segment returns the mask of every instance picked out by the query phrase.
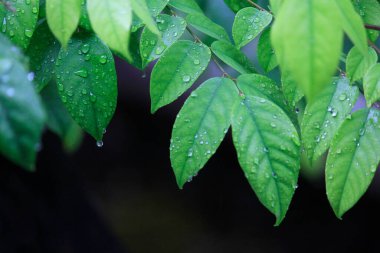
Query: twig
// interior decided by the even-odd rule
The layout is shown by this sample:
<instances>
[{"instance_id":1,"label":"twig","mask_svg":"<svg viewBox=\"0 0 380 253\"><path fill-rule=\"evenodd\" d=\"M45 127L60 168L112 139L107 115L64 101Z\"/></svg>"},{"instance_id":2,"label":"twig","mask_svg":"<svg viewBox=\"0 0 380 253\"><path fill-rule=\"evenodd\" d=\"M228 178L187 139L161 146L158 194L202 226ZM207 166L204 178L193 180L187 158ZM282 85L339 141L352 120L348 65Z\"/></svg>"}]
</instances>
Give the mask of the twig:
<instances>
[{"instance_id":1,"label":"twig","mask_svg":"<svg viewBox=\"0 0 380 253\"><path fill-rule=\"evenodd\" d=\"M365 24L365 28L369 29L374 30L380 31L380 26L373 25L367 24Z\"/></svg>"},{"instance_id":2,"label":"twig","mask_svg":"<svg viewBox=\"0 0 380 253\"><path fill-rule=\"evenodd\" d=\"M273 14L271 11L267 10L266 9L262 7L258 4L250 0L245 0L254 7L256 7L258 9L262 11L265 11L271 14Z\"/></svg>"},{"instance_id":3,"label":"twig","mask_svg":"<svg viewBox=\"0 0 380 253\"><path fill-rule=\"evenodd\" d=\"M3 4L6 9L12 12L16 12L16 10L9 1L4 0L0 0L0 4Z\"/></svg>"}]
</instances>

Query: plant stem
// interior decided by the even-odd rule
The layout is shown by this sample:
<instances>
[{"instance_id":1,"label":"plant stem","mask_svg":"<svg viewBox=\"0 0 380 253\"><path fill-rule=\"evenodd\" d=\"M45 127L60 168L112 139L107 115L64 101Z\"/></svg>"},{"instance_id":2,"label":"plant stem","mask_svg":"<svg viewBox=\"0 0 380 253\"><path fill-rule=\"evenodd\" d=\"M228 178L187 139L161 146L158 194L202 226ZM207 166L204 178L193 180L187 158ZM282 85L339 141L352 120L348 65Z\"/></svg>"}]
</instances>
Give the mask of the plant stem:
<instances>
[{"instance_id":1,"label":"plant stem","mask_svg":"<svg viewBox=\"0 0 380 253\"><path fill-rule=\"evenodd\" d=\"M373 25L367 24L365 24L365 28L369 29L374 30L380 31L380 26Z\"/></svg>"}]
</instances>

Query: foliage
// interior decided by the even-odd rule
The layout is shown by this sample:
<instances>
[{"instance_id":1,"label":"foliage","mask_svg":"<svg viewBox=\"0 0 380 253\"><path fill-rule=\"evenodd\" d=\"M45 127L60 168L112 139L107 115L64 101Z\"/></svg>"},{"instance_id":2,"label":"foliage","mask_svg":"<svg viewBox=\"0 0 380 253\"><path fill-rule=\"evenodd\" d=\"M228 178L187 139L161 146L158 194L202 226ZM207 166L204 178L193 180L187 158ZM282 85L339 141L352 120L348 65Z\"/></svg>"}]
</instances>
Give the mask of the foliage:
<instances>
[{"instance_id":1,"label":"foliage","mask_svg":"<svg viewBox=\"0 0 380 253\"><path fill-rule=\"evenodd\" d=\"M235 14L231 32L227 31L205 14L195 0L0 0L0 16L3 20L0 39L0 153L27 170L33 171L43 132L45 127L60 136L67 150L74 151L81 141L81 129L94 137L99 147L103 145L103 135L115 112L117 100L117 79L113 55L118 55L140 70L144 69L150 64L154 64L150 85L151 107L152 113L171 103L188 91L211 63L220 70L220 75L205 81L189 95L174 123L170 148L170 159L179 188L195 177L216 151L231 127L233 141L242 170L261 203L276 216L276 225L280 224L284 218L296 189L302 158L306 157L310 167L319 162L327 151L326 176L327 197L335 213L339 218L357 202L369 187L380 161L380 124L379 120L380 78L379 50L376 46L380 21L380 3L375 0L272 0L268 2L248 0L224 0ZM355 111L355 103L363 93L368 107ZM245 52L252 52L253 41L258 42L252 55ZM351 42L344 40L345 33Z\"/></svg>"}]
</instances>

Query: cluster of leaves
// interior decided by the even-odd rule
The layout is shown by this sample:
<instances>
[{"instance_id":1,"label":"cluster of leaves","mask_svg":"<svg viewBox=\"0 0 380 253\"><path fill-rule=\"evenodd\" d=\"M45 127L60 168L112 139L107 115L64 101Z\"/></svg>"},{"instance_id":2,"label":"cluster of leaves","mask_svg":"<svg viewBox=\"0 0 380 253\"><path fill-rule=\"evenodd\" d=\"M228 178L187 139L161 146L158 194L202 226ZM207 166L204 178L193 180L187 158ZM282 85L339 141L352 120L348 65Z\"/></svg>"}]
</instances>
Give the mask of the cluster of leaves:
<instances>
[{"instance_id":1,"label":"cluster of leaves","mask_svg":"<svg viewBox=\"0 0 380 253\"><path fill-rule=\"evenodd\" d=\"M0 150L3 155L28 170L33 170L43 130L46 126L61 137L68 149L74 149L80 141L82 129L96 139L98 146L102 146L102 138L115 110L117 101L117 81L113 54L123 58L138 69L145 69L149 64L156 62L152 71L150 89L152 113L174 101L192 87L213 60L222 75L207 80L191 93L177 117L173 127L170 149L170 159L179 187L192 180L215 152L231 127L239 162L249 183L263 205L276 216L276 225L280 224L285 216L296 188L300 169L301 158L305 156L310 164L317 162L327 151L326 174L327 196L336 214L339 218L356 203L368 188L380 161L380 112L375 108L380 96L380 66L378 62L378 50L374 43L379 35L377 31L364 29L380 26L380 3L376 0L272 0L262 7L252 0L225 0L226 4L236 13L232 28L232 39L226 30L206 16L195 0L1 0L0 15L3 21L0 42ZM258 40L256 54L260 66L255 66L242 49L256 39ZM362 92L369 107L353 112L355 104ZM346 33L354 45L343 48ZM221 62L229 67L227 74ZM200 37L207 38L207 44Z\"/></svg>"}]
</instances>

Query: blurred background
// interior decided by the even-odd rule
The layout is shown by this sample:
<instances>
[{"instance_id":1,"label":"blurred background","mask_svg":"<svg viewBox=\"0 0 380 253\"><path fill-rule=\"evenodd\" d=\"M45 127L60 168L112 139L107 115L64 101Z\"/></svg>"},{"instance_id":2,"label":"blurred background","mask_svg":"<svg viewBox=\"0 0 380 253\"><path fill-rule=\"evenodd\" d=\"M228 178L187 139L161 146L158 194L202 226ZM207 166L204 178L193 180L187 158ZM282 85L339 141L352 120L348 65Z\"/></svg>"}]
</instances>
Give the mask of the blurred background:
<instances>
[{"instance_id":1,"label":"blurred background","mask_svg":"<svg viewBox=\"0 0 380 253\"><path fill-rule=\"evenodd\" d=\"M177 189L169 158L169 141L175 117L188 94L184 95L175 103L162 109L155 115L150 115L149 82L150 69L143 73L116 59L119 79L119 98L117 111L107 131L102 148L98 148L94 140L86 135L79 150L71 155L65 153L58 137L48 132L44 135L43 146L38 158L37 173L26 173L0 156L0 253L85 253L145 253L262 252L371 252L377 249L376 230L379 226L380 204L379 177L375 179L369 190L356 206L344 216L343 221L336 219L326 197L322 170L301 174L298 188L285 220L280 227L273 227L275 219L258 201L239 166L229 133L219 149L198 176L182 190ZM225 7L222 0L199 1L212 19L230 31L234 13ZM211 65L198 84L209 77L220 75L216 67ZM254 58L255 42L245 50Z\"/></svg>"}]
</instances>

